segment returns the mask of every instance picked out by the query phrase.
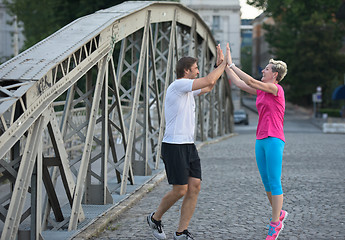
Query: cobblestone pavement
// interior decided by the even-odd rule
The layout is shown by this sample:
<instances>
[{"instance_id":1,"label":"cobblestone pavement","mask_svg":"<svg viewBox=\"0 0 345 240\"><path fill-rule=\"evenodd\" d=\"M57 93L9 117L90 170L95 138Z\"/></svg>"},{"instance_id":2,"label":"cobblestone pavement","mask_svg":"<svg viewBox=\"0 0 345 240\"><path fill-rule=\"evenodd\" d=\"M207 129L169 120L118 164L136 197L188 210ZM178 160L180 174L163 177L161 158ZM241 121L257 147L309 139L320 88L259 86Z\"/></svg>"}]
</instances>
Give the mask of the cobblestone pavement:
<instances>
[{"instance_id":1,"label":"cobblestone pavement","mask_svg":"<svg viewBox=\"0 0 345 240\"><path fill-rule=\"evenodd\" d=\"M288 239L292 240L303 239L345 239L345 134L325 134L304 120L304 127L296 131L286 131L286 143L284 153L282 182L284 193L284 204L283 208L289 212L284 229L278 239ZM270 219L271 211L257 168L254 155L255 133L252 129L247 131L240 129L240 134L217 143L204 146L200 149L199 154L202 160L203 176L202 186L196 210L190 224L189 229L197 239L265 239L268 230L267 225ZM149 228L146 222L146 216L157 208L162 196L171 188L164 180L134 206L109 225L96 239L153 239ZM181 199L163 217L164 228L168 238L172 240L172 233L177 229Z\"/></svg>"}]
</instances>

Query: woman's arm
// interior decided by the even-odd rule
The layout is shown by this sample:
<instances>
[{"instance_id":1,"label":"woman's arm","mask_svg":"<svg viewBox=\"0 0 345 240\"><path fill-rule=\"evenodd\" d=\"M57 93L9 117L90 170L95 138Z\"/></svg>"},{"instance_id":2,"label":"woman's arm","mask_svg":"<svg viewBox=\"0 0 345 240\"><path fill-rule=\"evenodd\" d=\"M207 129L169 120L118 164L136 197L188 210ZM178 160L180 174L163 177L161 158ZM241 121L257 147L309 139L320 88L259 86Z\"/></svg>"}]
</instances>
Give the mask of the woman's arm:
<instances>
[{"instance_id":1,"label":"woman's arm","mask_svg":"<svg viewBox=\"0 0 345 240\"><path fill-rule=\"evenodd\" d=\"M278 88L275 84L271 83L265 83L261 81L255 79L238 68L234 65L232 65L231 69L234 73L236 75L249 87L255 90L261 90L270 93L274 94L276 96L278 92ZM230 68L228 67L227 67L228 69Z\"/></svg>"},{"instance_id":2,"label":"woman's arm","mask_svg":"<svg viewBox=\"0 0 345 240\"><path fill-rule=\"evenodd\" d=\"M232 60L229 45L229 43L227 43L226 50L226 60L228 65L227 66L225 69L227 76L228 80L229 80L239 88L242 90L254 95L256 95L256 89L253 88L248 85L234 72L232 68L236 65L232 64ZM232 67L229 67L230 66Z\"/></svg>"},{"instance_id":3,"label":"woman's arm","mask_svg":"<svg viewBox=\"0 0 345 240\"><path fill-rule=\"evenodd\" d=\"M229 44L227 44L227 62L230 67L227 67L226 71L229 79L233 81L235 85L239 87L239 88L252 94L256 94L256 90L260 90L274 94L276 96L278 92L278 88L275 84L271 83L265 83L257 80L252 77L246 73L244 72L233 64L230 51ZM237 81L236 79L233 75L237 75ZM245 83L248 87L242 85ZM239 83L239 81L242 81L243 83Z\"/></svg>"},{"instance_id":4,"label":"woman's arm","mask_svg":"<svg viewBox=\"0 0 345 240\"><path fill-rule=\"evenodd\" d=\"M227 77L229 80L239 88L242 90L254 95L256 95L256 89L253 88L248 85L236 75L236 74L230 67L226 67L225 72L226 70Z\"/></svg>"}]
</instances>

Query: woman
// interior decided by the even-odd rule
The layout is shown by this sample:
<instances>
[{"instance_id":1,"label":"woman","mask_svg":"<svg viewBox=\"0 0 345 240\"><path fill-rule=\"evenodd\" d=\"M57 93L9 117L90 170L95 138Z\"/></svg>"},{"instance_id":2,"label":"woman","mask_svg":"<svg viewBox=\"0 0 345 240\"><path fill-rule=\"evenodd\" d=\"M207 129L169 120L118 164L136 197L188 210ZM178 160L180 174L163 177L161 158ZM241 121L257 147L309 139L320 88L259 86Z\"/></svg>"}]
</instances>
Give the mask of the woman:
<instances>
[{"instance_id":1,"label":"woman","mask_svg":"<svg viewBox=\"0 0 345 240\"><path fill-rule=\"evenodd\" d=\"M285 139L283 130L285 106L284 90L278 83L283 79L287 72L287 64L281 61L270 60L268 65L262 71L262 77L261 81L256 80L235 66L231 59L229 44L227 44L227 62L226 73L229 80L242 90L252 94L257 95L256 104L259 116L259 119L256 134L255 154L258 167L266 192L268 198L272 208L272 218L269 227L268 235L266 240L270 240L277 239L280 232L283 228L283 222L286 218L288 213L282 209L283 201L283 193L281 183L282 162Z\"/></svg>"}]
</instances>

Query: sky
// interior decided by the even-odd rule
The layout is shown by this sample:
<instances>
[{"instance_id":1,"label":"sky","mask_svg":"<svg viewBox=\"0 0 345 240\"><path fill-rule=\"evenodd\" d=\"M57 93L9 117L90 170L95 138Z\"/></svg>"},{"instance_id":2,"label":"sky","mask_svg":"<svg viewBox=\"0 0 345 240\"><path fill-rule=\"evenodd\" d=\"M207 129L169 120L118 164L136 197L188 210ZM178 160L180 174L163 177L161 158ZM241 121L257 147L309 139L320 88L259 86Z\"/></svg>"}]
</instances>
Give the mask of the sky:
<instances>
[{"instance_id":1,"label":"sky","mask_svg":"<svg viewBox=\"0 0 345 240\"><path fill-rule=\"evenodd\" d=\"M258 16L258 15L262 13L262 11L247 4L246 5L246 0L240 0L241 10L242 15L241 16L242 19L253 19Z\"/></svg>"}]
</instances>

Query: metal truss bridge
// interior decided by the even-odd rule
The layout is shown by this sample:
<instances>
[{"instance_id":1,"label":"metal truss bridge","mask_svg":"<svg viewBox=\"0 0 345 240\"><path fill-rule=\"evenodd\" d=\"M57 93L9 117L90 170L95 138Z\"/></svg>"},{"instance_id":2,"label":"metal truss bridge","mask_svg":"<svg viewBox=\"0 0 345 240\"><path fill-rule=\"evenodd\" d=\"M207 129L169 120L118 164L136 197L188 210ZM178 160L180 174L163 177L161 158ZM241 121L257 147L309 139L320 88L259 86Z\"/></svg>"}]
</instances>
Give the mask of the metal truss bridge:
<instances>
[{"instance_id":1,"label":"metal truss bridge","mask_svg":"<svg viewBox=\"0 0 345 240\"><path fill-rule=\"evenodd\" d=\"M78 19L53 34L17 56L0 66L0 212L1 240L16 239L44 239L44 232L75 232L87 222L90 206L111 206L116 204L116 198L128 194L128 188L134 184L137 176L150 176L158 169L163 169L160 157L161 142L164 131L164 99L167 87L175 79L174 66L179 58L187 55L197 57L201 76L207 75L212 69L216 59L216 43L209 28L194 11L176 2L138 2L124 3ZM224 79L218 81L213 91L197 99L197 117L196 140L201 141L232 133L232 101L230 84Z\"/></svg>"}]
</instances>

